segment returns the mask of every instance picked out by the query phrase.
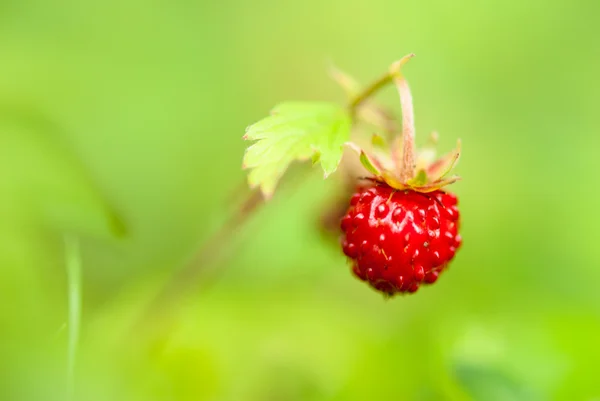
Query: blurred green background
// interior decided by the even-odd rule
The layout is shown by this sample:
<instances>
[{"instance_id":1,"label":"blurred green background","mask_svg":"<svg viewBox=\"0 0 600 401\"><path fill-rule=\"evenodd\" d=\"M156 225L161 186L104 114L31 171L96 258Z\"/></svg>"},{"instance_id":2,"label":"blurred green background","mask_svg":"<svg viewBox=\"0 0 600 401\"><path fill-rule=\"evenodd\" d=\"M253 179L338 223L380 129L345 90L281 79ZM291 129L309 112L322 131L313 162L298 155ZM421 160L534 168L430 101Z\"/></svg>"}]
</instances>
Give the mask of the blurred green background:
<instances>
[{"instance_id":1,"label":"blurred green background","mask_svg":"<svg viewBox=\"0 0 600 401\"><path fill-rule=\"evenodd\" d=\"M0 6L0 400L67 400L68 294L64 235L81 243L83 309L75 372L75 399L87 401L217 400L240 401L349 400L599 400L600 250L597 174L600 170L598 123L600 3L591 1L338 1L307 0L302 2L169 0L154 1L4 0ZM244 127L265 116L273 105L284 100L344 100L343 94L326 74L329 60L354 74L364 83L380 75L391 62L412 51L418 56L404 69L413 89L420 142L434 129L441 133L440 149L449 150L458 136L463 139L463 155L457 171L464 179L453 187L461 199L463 247L439 282L413 295L386 300L353 277L340 250L319 232L319 217L338 189L335 177L323 182L318 171L301 184L282 187L275 198L235 233L225 236L197 262L206 274L187 280L188 288L153 300L234 211L246 175L241 169ZM397 108L396 94L390 88L379 99Z\"/></svg>"}]
</instances>

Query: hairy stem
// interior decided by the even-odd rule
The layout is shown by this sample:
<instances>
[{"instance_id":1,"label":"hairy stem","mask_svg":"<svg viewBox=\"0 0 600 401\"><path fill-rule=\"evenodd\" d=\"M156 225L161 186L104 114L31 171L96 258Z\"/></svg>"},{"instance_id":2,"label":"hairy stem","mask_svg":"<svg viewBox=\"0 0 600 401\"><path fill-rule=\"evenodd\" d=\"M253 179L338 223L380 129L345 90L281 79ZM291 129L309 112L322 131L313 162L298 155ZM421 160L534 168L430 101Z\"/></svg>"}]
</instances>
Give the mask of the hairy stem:
<instances>
[{"instance_id":1,"label":"hairy stem","mask_svg":"<svg viewBox=\"0 0 600 401\"><path fill-rule=\"evenodd\" d=\"M399 169L401 182L405 182L413 178L415 174L415 133L414 114L412 97L410 89L406 80L400 71L401 67L414 55L410 54L393 64L390 71L399 94L402 111L402 137L397 138L394 142L392 151L394 160Z\"/></svg>"},{"instance_id":2,"label":"hairy stem","mask_svg":"<svg viewBox=\"0 0 600 401\"><path fill-rule=\"evenodd\" d=\"M399 93L402 111L402 136L396 137L392 144L392 156L398 170L402 182L405 182L413 178L415 173L415 145L414 141L415 135L414 115L412 97L408 84L401 72L401 67L415 55L411 53L405 56L392 64L388 72L373 82L362 91L352 97L348 107L353 116L356 112L357 108L377 92L388 84L393 82L396 86Z\"/></svg>"}]
</instances>

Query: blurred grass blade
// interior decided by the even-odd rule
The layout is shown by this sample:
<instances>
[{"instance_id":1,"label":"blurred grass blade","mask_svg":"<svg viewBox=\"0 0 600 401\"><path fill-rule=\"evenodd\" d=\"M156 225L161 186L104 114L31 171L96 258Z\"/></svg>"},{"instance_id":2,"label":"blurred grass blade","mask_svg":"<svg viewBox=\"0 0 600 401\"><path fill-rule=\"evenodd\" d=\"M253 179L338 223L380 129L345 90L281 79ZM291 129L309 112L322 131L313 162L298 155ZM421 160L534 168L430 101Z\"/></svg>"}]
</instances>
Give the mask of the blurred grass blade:
<instances>
[{"instance_id":1,"label":"blurred grass blade","mask_svg":"<svg viewBox=\"0 0 600 401\"><path fill-rule=\"evenodd\" d=\"M79 344L80 325L82 301L81 280L81 275L82 265L79 241L75 236L69 235L65 235L64 240L65 247L66 269L68 285L68 339L67 362L67 400L74 400L75 384L75 372L77 352Z\"/></svg>"}]
</instances>

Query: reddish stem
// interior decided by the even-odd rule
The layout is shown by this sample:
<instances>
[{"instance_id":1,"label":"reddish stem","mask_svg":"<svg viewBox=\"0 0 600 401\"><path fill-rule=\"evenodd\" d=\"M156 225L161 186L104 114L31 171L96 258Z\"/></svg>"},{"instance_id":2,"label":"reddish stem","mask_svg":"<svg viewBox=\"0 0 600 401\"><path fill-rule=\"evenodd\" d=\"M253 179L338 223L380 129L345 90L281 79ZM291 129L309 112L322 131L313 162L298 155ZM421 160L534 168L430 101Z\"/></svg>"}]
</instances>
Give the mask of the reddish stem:
<instances>
[{"instance_id":1,"label":"reddish stem","mask_svg":"<svg viewBox=\"0 0 600 401\"><path fill-rule=\"evenodd\" d=\"M415 133L414 114L412 97L410 89L406 80L399 70L408 60L415 55L409 54L392 65L390 71L399 94L402 111L402 138L398 138L394 143L393 147L394 159L400 171L400 178L403 183L413 178L415 174ZM400 157L400 149L402 149L401 153L402 157ZM400 139L402 144L400 147Z\"/></svg>"},{"instance_id":2,"label":"reddish stem","mask_svg":"<svg viewBox=\"0 0 600 401\"><path fill-rule=\"evenodd\" d=\"M164 318L174 313L180 302L193 291L200 280L204 275L203 284L207 284L209 276L213 274L213 280L218 272L219 264L235 234L243 229L250 219L265 203L263 195L257 190L246 192L245 185L239 188L246 193L238 193L236 198L242 198L242 202L235 211L201 246L189 262L173 275L150 301L135 323L137 330L145 330L144 325L154 322L164 325L163 329L167 329L168 325L164 322ZM296 188L300 186L303 180L309 177L304 168L291 168L282 184Z\"/></svg>"}]
</instances>

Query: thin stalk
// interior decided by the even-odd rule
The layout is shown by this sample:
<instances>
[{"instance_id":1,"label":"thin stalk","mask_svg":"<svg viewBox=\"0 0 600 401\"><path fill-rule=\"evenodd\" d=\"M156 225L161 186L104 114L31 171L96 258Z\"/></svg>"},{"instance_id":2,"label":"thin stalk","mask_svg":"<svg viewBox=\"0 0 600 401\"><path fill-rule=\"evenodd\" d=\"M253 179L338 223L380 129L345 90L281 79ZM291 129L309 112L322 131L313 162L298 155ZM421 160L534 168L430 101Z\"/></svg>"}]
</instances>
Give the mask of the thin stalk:
<instances>
[{"instance_id":1,"label":"thin stalk","mask_svg":"<svg viewBox=\"0 0 600 401\"><path fill-rule=\"evenodd\" d=\"M399 94L402 111L402 138L399 137L394 141L392 150L394 160L400 173L400 178L401 182L406 182L413 178L415 174L415 134L414 113L412 95L408 83L400 71L402 66L415 55L410 54L393 64L390 71Z\"/></svg>"},{"instance_id":2,"label":"thin stalk","mask_svg":"<svg viewBox=\"0 0 600 401\"><path fill-rule=\"evenodd\" d=\"M67 400L74 400L75 386L75 371L77 352L79 344L82 299L81 282L81 272L82 268L80 248L79 242L77 238L66 234L64 238L68 292L68 339L67 362Z\"/></svg>"},{"instance_id":3,"label":"thin stalk","mask_svg":"<svg viewBox=\"0 0 600 401\"><path fill-rule=\"evenodd\" d=\"M367 87L361 92L352 98L350 102L348 107L351 113L354 114L357 108L366 100L388 84L392 82L393 75L389 71L387 73L376 80Z\"/></svg>"},{"instance_id":4,"label":"thin stalk","mask_svg":"<svg viewBox=\"0 0 600 401\"><path fill-rule=\"evenodd\" d=\"M414 113L411 93L406 79L401 75L394 80L399 93L402 110L402 155L400 169L400 179L405 182L413 178L415 173L415 136ZM400 146L395 146L394 153L398 153ZM395 154L395 159L400 157Z\"/></svg>"},{"instance_id":5,"label":"thin stalk","mask_svg":"<svg viewBox=\"0 0 600 401\"><path fill-rule=\"evenodd\" d=\"M411 53L392 64L391 69L383 75L374 81L363 90L351 98L348 108L353 115L355 111L362 103L393 81L400 72L400 68L411 58L415 55ZM336 70L333 70L334 78L340 73ZM336 78L339 82L339 77Z\"/></svg>"},{"instance_id":6,"label":"thin stalk","mask_svg":"<svg viewBox=\"0 0 600 401\"><path fill-rule=\"evenodd\" d=\"M392 64L388 72L373 82L362 91L353 97L350 102L348 107L352 115L356 114L356 109L364 102L389 83L393 82L396 86L399 93L402 111L402 136L398 136L393 142L392 147L392 155L400 176L401 182L406 182L413 178L415 173L415 134L414 115L412 97L408 84L401 72L401 67L412 58L415 54L410 54Z\"/></svg>"}]
</instances>

